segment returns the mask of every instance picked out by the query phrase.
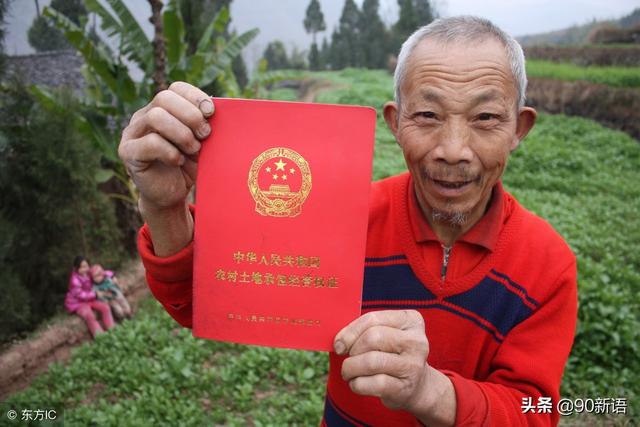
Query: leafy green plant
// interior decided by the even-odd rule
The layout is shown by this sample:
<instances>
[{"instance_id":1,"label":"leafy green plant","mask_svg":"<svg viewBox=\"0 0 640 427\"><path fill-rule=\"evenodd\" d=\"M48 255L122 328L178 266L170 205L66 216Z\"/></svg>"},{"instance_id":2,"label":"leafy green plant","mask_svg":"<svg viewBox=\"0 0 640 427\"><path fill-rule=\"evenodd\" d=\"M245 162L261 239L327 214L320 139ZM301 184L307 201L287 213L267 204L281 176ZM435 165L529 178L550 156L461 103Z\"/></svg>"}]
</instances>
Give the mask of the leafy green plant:
<instances>
[{"instance_id":1,"label":"leafy green plant","mask_svg":"<svg viewBox=\"0 0 640 427\"><path fill-rule=\"evenodd\" d=\"M618 87L636 88L640 87L640 67L600 66L582 66L566 63L559 63L541 60L528 60L526 65L528 77L540 77L571 81L582 80Z\"/></svg>"},{"instance_id":2,"label":"leafy green plant","mask_svg":"<svg viewBox=\"0 0 640 427\"><path fill-rule=\"evenodd\" d=\"M84 74L88 85L82 104L81 115L75 120L75 125L104 157L106 168L96 175L104 182L115 175L127 192L114 196L134 204L137 200L137 194L117 156L117 149L122 128L132 114L148 102L153 94L153 45L122 0L108 0L110 10L97 0L88 0L84 3L88 11L100 17L102 29L109 38L118 40L118 53L112 52L105 41L91 34L89 29L75 23L62 14L51 8L45 8L43 14L63 33L70 44L83 56L86 66ZM200 87L207 86L227 73L232 75L231 68L232 61L257 34L258 30L254 29L228 39L220 36L230 19L228 7L222 8L204 30L194 53L188 54L185 30L177 0L171 0L163 14L164 35L166 39L167 73L170 81L183 80ZM51 108L60 108L60 102L51 92L41 87L36 87L32 90L44 106ZM125 60L134 64L145 73L140 82L134 80Z\"/></svg>"}]
</instances>

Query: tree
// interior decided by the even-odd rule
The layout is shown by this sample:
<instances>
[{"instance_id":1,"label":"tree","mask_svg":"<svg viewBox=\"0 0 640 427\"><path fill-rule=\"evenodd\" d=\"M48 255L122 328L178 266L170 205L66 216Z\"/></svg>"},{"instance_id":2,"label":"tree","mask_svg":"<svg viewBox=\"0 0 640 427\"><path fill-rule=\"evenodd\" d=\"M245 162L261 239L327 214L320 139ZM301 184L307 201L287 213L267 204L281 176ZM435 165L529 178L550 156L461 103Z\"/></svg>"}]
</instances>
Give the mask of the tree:
<instances>
[{"instance_id":1,"label":"tree","mask_svg":"<svg viewBox=\"0 0 640 427\"><path fill-rule=\"evenodd\" d=\"M415 19L414 26L414 30L430 23L434 20L434 16L433 9L429 0L414 0L414 13Z\"/></svg>"},{"instance_id":2,"label":"tree","mask_svg":"<svg viewBox=\"0 0 640 427\"><path fill-rule=\"evenodd\" d=\"M346 0L343 8L338 27L332 34L331 59L333 69L339 69L350 66L362 66L362 54L360 50L359 32L360 12L354 0Z\"/></svg>"},{"instance_id":3,"label":"tree","mask_svg":"<svg viewBox=\"0 0 640 427\"><path fill-rule=\"evenodd\" d=\"M359 22L359 29L360 51L362 56L363 66L373 69L385 67L387 58L388 36L386 28L380 17L378 12L379 6L379 0L364 0Z\"/></svg>"},{"instance_id":4,"label":"tree","mask_svg":"<svg viewBox=\"0 0 640 427\"><path fill-rule=\"evenodd\" d=\"M4 68L5 64L4 55L4 48L5 26L5 17L9 4L10 0L0 0L0 78L4 73Z\"/></svg>"},{"instance_id":5,"label":"tree","mask_svg":"<svg viewBox=\"0 0 640 427\"><path fill-rule=\"evenodd\" d=\"M38 4L36 1L37 15L28 31L28 39L29 43L35 50L39 52L71 48L71 46L66 40L62 32L58 29L51 25L48 19L40 14ZM82 19L86 18L87 12L82 0L52 0L51 4L49 7L68 17L74 24L79 25Z\"/></svg>"},{"instance_id":6,"label":"tree","mask_svg":"<svg viewBox=\"0 0 640 427\"><path fill-rule=\"evenodd\" d=\"M330 47L326 37L323 40L320 51L320 59L321 69L326 69L328 65L330 62Z\"/></svg>"},{"instance_id":7,"label":"tree","mask_svg":"<svg viewBox=\"0 0 640 427\"><path fill-rule=\"evenodd\" d=\"M311 0L307 8L305 18L303 22L306 32L312 34L313 39L308 59L310 70L319 70L321 65L320 62L320 56L316 40L316 34L325 30L326 26L324 19L324 16L321 10L320 4L318 0Z\"/></svg>"},{"instance_id":8,"label":"tree","mask_svg":"<svg viewBox=\"0 0 640 427\"><path fill-rule=\"evenodd\" d=\"M215 16L224 8L229 9L233 0L201 0L197 1L187 0L179 0L178 5L179 11L183 21L185 30L185 40L187 43L187 54L195 54L198 44L204 32ZM212 37L223 36L228 36L228 29L231 19L230 17L223 27L214 30Z\"/></svg>"},{"instance_id":9,"label":"tree","mask_svg":"<svg viewBox=\"0 0 640 427\"><path fill-rule=\"evenodd\" d=\"M397 54L402 44L414 29L414 21L413 0L398 0L399 12L398 19L392 28L392 41L391 48L394 53Z\"/></svg>"},{"instance_id":10,"label":"tree","mask_svg":"<svg viewBox=\"0 0 640 427\"><path fill-rule=\"evenodd\" d=\"M399 16L398 20L394 25L392 31L392 38L391 51L397 54L402 44L414 31L420 27L428 24L433 20L435 15L434 10L429 0L398 0L399 10Z\"/></svg>"},{"instance_id":11,"label":"tree","mask_svg":"<svg viewBox=\"0 0 640 427\"><path fill-rule=\"evenodd\" d=\"M309 61L309 68L314 71L320 70L321 68L321 60L320 53L318 49L317 45L314 41L311 46L308 59Z\"/></svg>"},{"instance_id":12,"label":"tree","mask_svg":"<svg viewBox=\"0 0 640 427\"><path fill-rule=\"evenodd\" d=\"M313 40L313 44L316 44L316 34L325 30L326 26L320 4L318 0L311 0L311 1L306 11L306 15L303 23L305 28L306 32L312 34ZM316 48L317 51L317 45Z\"/></svg>"},{"instance_id":13,"label":"tree","mask_svg":"<svg viewBox=\"0 0 640 427\"><path fill-rule=\"evenodd\" d=\"M151 77L154 72L164 72L167 84L177 80L188 81L198 87L205 88L217 81L225 82L218 94L223 96L231 86L235 92L237 84L232 71L232 61L257 34L258 30L254 29L236 36L213 36L223 32L229 20L229 10L223 7L206 26L197 44L195 53L187 53L186 33L184 23L180 14L178 0L170 0L162 13L163 38L166 51L166 63L158 67L154 60L154 47L138 22L122 0L109 0L109 10L101 2L92 0L85 3L88 10L100 17L102 29L107 38L115 39L118 51L114 52L107 47L108 43L101 38L94 39L84 24L77 25L69 18L52 8L45 8L43 15L62 31L69 42L83 57L86 65L86 92L81 101L80 112L73 117L73 124L102 157L102 168L97 171L101 182L115 183L110 196L125 203L121 204L123 214L119 216L130 250L135 250L137 192L117 154L117 149L123 127L134 112L144 105L152 96L155 86ZM44 87L33 87L33 92L44 107L54 110L62 108L60 100ZM129 71L127 63L133 63L143 71L143 77L134 80Z\"/></svg>"},{"instance_id":14,"label":"tree","mask_svg":"<svg viewBox=\"0 0 640 427\"><path fill-rule=\"evenodd\" d=\"M193 55L197 51L199 42L209 25L219 12L225 9L229 10L232 0L177 0L177 8L184 25L184 37L187 44L186 51L188 55ZM231 16L220 28L215 28L211 35L212 38L222 37L229 38L229 27L231 20ZM219 81L214 81L210 84L201 88L205 93L216 95L223 92ZM239 55L233 61L231 71L241 73L247 68L242 63L242 59ZM238 74L235 75L236 79L240 85L246 84L246 71L244 75Z\"/></svg>"},{"instance_id":15,"label":"tree","mask_svg":"<svg viewBox=\"0 0 640 427\"><path fill-rule=\"evenodd\" d=\"M156 93L167 88L166 63L166 51L162 15L162 10L163 4L161 0L149 0L152 11L152 15L150 21L154 27L154 37L152 41L153 48L154 66L153 78L154 86L154 92Z\"/></svg>"},{"instance_id":16,"label":"tree","mask_svg":"<svg viewBox=\"0 0 640 427\"><path fill-rule=\"evenodd\" d=\"M291 69L298 70L306 69L307 67L305 51L300 51L295 45L289 59L289 64Z\"/></svg>"},{"instance_id":17,"label":"tree","mask_svg":"<svg viewBox=\"0 0 640 427\"><path fill-rule=\"evenodd\" d=\"M264 52L263 57L267 62L267 70L274 70L285 69L290 68L290 64L284 44L279 39L274 41L270 42Z\"/></svg>"}]
</instances>

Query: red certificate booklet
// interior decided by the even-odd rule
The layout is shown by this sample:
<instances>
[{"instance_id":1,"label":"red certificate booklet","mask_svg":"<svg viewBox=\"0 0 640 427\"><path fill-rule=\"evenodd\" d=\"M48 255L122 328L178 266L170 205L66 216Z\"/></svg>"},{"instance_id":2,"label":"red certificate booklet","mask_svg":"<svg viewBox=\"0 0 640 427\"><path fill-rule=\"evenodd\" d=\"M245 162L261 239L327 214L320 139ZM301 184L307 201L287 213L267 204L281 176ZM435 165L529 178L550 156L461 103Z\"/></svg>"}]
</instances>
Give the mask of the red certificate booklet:
<instances>
[{"instance_id":1,"label":"red certificate booklet","mask_svg":"<svg viewBox=\"0 0 640 427\"><path fill-rule=\"evenodd\" d=\"M193 334L197 337L241 343L311 350L330 351L337 332L360 315L369 198L376 113L372 108L362 107L235 99L214 99L216 111L211 121L212 136L203 143L199 159L196 198L193 318Z\"/></svg>"}]
</instances>

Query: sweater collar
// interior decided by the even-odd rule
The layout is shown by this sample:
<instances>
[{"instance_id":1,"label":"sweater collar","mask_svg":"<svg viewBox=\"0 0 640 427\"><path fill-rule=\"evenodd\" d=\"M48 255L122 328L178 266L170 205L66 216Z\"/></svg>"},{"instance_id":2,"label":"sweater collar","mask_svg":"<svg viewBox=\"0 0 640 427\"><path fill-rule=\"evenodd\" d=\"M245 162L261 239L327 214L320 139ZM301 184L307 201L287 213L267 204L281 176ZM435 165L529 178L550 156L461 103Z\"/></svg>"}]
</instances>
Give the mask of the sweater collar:
<instances>
[{"instance_id":1,"label":"sweater collar","mask_svg":"<svg viewBox=\"0 0 640 427\"><path fill-rule=\"evenodd\" d=\"M504 222L505 211L504 190L500 180L493 188L490 202L487 211L473 227L457 240L482 247L492 252L494 251L501 230ZM409 218L414 237L417 243L434 242L439 242L439 240L426 219L418 203L416 196L412 177L410 177L408 188L409 194L407 194Z\"/></svg>"}]
</instances>

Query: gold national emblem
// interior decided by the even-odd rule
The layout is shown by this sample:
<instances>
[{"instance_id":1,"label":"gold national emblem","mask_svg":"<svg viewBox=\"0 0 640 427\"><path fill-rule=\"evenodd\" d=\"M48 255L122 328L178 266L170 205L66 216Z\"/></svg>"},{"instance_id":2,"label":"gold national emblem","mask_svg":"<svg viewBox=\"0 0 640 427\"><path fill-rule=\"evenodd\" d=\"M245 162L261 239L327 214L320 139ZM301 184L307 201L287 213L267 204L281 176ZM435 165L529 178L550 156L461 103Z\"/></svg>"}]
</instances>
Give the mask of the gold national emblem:
<instances>
[{"instance_id":1,"label":"gold national emblem","mask_svg":"<svg viewBox=\"0 0 640 427\"><path fill-rule=\"evenodd\" d=\"M312 178L308 163L300 154L293 150L281 147L276 147L267 150L260 154L253 162L249 171L248 182L249 191L256 203L256 211L262 215L276 217L295 217L301 213L302 206L311 190Z\"/></svg>"}]
</instances>

